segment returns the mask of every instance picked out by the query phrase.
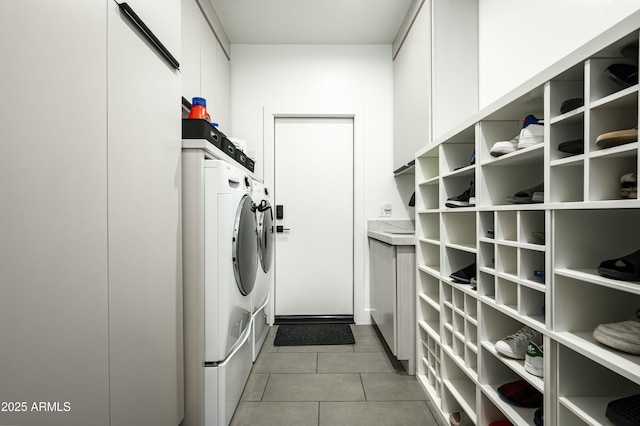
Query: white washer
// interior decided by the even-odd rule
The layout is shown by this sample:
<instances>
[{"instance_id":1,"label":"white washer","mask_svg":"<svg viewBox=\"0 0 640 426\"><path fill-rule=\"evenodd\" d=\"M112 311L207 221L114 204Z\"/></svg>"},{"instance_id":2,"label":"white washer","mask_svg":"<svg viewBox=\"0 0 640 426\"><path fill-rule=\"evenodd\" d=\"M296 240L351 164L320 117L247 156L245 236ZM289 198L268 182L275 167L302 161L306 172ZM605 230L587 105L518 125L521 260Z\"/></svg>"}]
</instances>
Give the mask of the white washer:
<instances>
[{"instance_id":1,"label":"white washer","mask_svg":"<svg viewBox=\"0 0 640 426\"><path fill-rule=\"evenodd\" d=\"M256 204L256 214L258 238L258 254L259 262L256 283L254 290L254 298L252 315L253 331L252 330L253 361L256 360L260 350L268 333L268 308L270 297L270 280L273 258L274 236L274 219L272 207L269 201L269 192L267 187L262 183L258 181L253 181L253 197Z\"/></svg>"},{"instance_id":2,"label":"white washer","mask_svg":"<svg viewBox=\"0 0 640 426\"><path fill-rule=\"evenodd\" d=\"M206 160L204 169L205 203L204 260L204 299L205 303L204 346L204 370L205 426L225 426L229 424L239 401L252 367L251 316L253 309L253 290L258 266L256 217L254 212L255 208L251 194L251 179L239 169L224 161Z\"/></svg>"}]
</instances>

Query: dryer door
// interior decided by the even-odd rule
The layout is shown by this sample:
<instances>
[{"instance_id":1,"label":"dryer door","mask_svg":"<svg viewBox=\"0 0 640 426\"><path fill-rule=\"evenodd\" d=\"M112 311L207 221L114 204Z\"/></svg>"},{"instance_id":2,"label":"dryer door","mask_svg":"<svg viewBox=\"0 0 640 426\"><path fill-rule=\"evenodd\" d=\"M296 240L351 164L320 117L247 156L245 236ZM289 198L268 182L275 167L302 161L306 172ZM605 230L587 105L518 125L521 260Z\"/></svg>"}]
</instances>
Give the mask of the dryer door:
<instances>
[{"instance_id":1,"label":"dryer door","mask_svg":"<svg viewBox=\"0 0 640 426\"><path fill-rule=\"evenodd\" d=\"M236 282L238 288L242 295L249 295L254 287L257 271L257 261L258 257L257 248L257 225L254 210L253 201L250 195L246 194L240 201L235 220L232 251L233 255L233 263Z\"/></svg>"},{"instance_id":2,"label":"dryer door","mask_svg":"<svg viewBox=\"0 0 640 426\"><path fill-rule=\"evenodd\" d=\"M258 234L259 252L261 265L264 272L268 273L271 267L273 255L274 239L273 241L274 231L273 211L269 201L263 200L259 206L260 216L260 220Z\"/></svg>"}]
</instances>

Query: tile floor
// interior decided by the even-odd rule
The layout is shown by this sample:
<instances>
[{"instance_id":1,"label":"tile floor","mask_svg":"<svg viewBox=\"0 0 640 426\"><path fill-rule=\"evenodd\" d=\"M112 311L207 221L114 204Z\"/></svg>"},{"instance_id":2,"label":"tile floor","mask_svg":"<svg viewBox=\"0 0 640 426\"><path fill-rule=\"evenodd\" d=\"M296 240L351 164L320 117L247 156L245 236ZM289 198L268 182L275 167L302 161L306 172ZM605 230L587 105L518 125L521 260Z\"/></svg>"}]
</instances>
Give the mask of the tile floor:
<instances>
[{"instance_id":1,"label":"tile floor","mask_svg":"<svg viewBox=\"0 0 640 426\"><path fill-rule=\"evenodd\" d=\"M373 327L351 325L356 342L354 345L330 346L303 346L277 347L273 345L277 326L272 327L259 356L254 365L243 395L231 422L231 426L282 426L286 425L305 426L368 426L372 425L401 426L417 425L424 426L438 426L426 400L426 396L413 376L407 375L400 365L389 358Z\"/></svg>"}]
</instances>

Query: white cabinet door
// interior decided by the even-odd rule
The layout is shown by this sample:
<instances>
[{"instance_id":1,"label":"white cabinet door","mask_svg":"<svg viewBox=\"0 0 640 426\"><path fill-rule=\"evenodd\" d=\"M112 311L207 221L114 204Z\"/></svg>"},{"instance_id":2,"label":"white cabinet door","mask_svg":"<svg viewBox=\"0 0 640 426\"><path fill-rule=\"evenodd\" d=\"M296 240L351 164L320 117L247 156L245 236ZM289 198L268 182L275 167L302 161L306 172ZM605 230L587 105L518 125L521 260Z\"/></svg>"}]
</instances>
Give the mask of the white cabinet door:
<instances>
[{"instance_id":1,"label":"white cabinet door","mask_svg":"<svg viewBox=\"0 0 640 426\"><path fill-rule=\"evenodd\" d=\"M397 356L396 315L396 289L397 285L396 278L396 247L379 241L375 239L369 238L370 266L370 281L371 285L370 294L370 300L371 316L384 338L393 354Z\"/></svg>"},{"instance_id":2,"label":"white cabinet door","mask_svg":"<svg viewBox=\"0 0 640 426\"><path fill-rule=\"evenodd\" d=\"M109 333L111 425L157 425L176 426L182 417L182 314L181 283L182 277L181 254L181 160L180 83L179 74L157 55L123 19L115 4L109 7L108 24L108 177L109 273Z\"/></svg>"},{"instance_id":3,"label":"white cabinet door","mask_svg":"<svg viewBox=\"0 0 640 426\"><path fill-rule=\"evenodd\" d=\"M207 24L195 0L182 0L182 13L181 17L182 23L181 29L182 33L182 52L180 64L182 85L181 95L191 102L193 97L203 96L200 89L201 67L201 28Z\"/></svg>"},{"instance_id":4,"label":"white cabinet door","mask_svg":"<svg viewBox=\"0 0 640 426\"><path fill-rule=\"evenodd\" d=\"M0 1L0 49L2 56L0 142L0 402L27 401L27 412L0 410L0 423L41 426L86 425L107 426L109 421L107 265L106 75L106 5L103 1ZM59 401L61 410L70 402L69 411L34 411L32 401Z\"/></svg>"},{"instance_id":5,"label":"white cabinet door","mask_svg":"<svg viewBox=\"0 0 640 426\"><path fill-rule=\"evenodd\" d=\"M422 7L411 28L393 64L394 78L394 155L393 166L395 170L413 160L417 151L428 143L430 135L430 104L431 100L430 85L430 78L431 32L429 2L426 2Z\"/></svg>"}]
</instances>

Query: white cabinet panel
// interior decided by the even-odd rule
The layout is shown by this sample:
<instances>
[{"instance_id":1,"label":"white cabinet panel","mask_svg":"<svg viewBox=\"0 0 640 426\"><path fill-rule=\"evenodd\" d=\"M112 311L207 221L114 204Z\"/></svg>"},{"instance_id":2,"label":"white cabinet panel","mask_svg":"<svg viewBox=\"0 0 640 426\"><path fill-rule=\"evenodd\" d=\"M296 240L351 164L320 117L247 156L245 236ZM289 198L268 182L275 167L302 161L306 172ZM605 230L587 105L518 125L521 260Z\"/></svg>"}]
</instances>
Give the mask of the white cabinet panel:
<instances>
[{"instance_id":1,"label":"white cabinet panel","mask_svg":"<svg viewBox=\"0 0 640 426\"><path fill-rule=\"evenodd\" d=\"M182 13L181 17L182 23L182 48L181 73L182 87L181 93L190 103L193 97L201 96L200 89L201 49L201 29L206 23L202 14L195 0L182 0Z\"/></svg>"},{"instance_id":2,"label":"white cabinet panel","mask_svg":"<svg viewBox=\"0 0 640 426\"><path fill-rule=\"evenodd\" d=\"M176 425L182 416L182 379L181 220L180 216L181 190L180 83L179 74L157 56L122 19L115 5L109 8L108 23L108 136L109 288L109 328L111 425L135 424Z\"/></svg>"},{"instance_id":3,"label":"white cabinet panel","mask_svg":"<svg viewBox=\"0 0 640 426\"><path fill-rule=\"evenodd\" d=\"M0 411L0 424L27 424L36 426L91 425L108 426L109 405L107 333L108 319L107 305L106 146L106 58L104 48L106 41L106 8L104 2L30 1L0 2L0 48L4 64L0 81L2 104L0 108L0 236L0 401L26 401L28 413ZM59 401L61 409L69 401L70 411L44 413L31 410L33 401ZM74 13L60 12L68 9Z\"/></svg>"},{"instance_id":4,"label":"white cabinet panel","mask_svg":"<svg viewBox=\"0 0 640 426\"><path fill-rule=\"evenodd\" d=\"M394 246L369 238L371 290L370 294L371 312L371 316L387 343L393 354L397 356L396 321L396 255Z\"/></svg>"},{"instance_id":5,"label":"white cabinet panel","mask_svg":"<svg viewBox=\"0 0 640 426\"><path fill-rule=\"evenodd\" d=\"M413 160L417 151L429 141L430 133L430 65L431 47L430 2L425 2L414 22L393 64L394 80L394 157L393 166L395 170Z\"/></svg>"}]
</instances>

